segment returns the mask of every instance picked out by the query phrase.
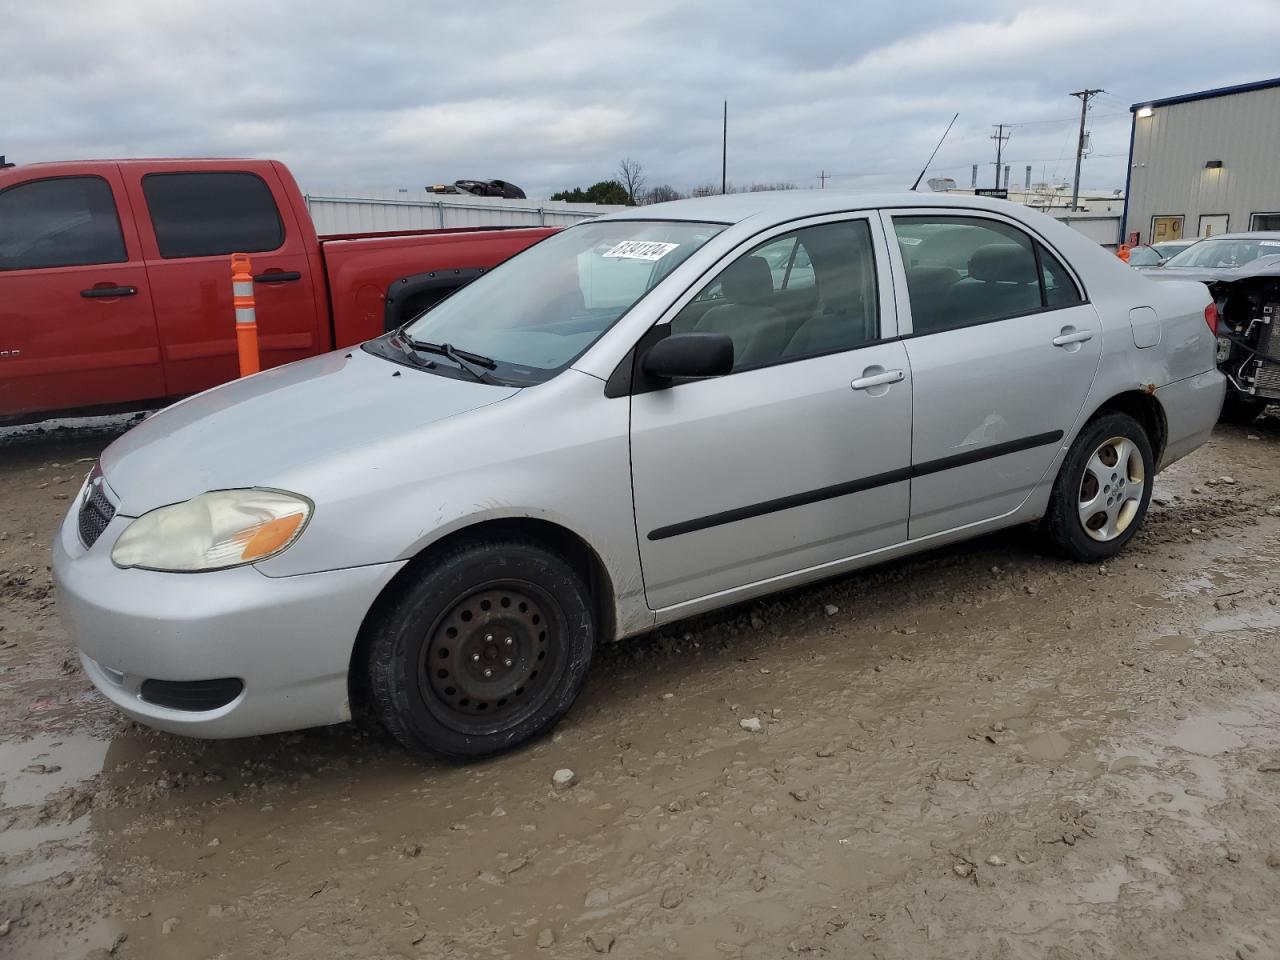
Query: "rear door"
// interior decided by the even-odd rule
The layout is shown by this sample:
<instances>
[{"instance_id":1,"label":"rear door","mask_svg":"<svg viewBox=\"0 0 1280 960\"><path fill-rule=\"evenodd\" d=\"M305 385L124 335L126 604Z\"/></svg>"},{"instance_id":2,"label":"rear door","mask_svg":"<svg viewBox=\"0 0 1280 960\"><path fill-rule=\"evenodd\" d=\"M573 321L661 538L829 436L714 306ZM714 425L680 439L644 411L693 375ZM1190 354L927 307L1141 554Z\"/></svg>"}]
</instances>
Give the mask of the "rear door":
<instances>
[{"instance_id":1,"label":"rear door","mask_svg":"<svg viewBox=\"0 0 1280 960\"><path fill-rule=\"evenodd\" d=\"M139 230L145 252L165 362L169 394L192 393L237 377L238 367L229 255L239 252L252 255L261 362L263 369L315 354L323 343L308 259L309 232L298 224L280 181L268 163L239 170L234 166L186 170L168 166L159 170L125 164L123 170L135 209L139 211Z\"/></svg>"},{"instance_id":2,"label":"rear door","mask_svg":"<svg viewBox=\"0 0 1280 960\"><path fill-rule=\"evenodd\" d=\"M1102 337L1098 317L1077 280L1058 255L1011 220L993 214L919 210L886 215L887 226L897 236L899 253L894 269L901 274L899 310L913 381L910 538L919 538L1008 514L1020 506L1044 477L1064 439L1072 433L1099 364Z\"/></svg>"},{"instance_id":3,"label":"rear door","mask_svg":"<svg viewBox=\"0 0 1280 960\"><path fill-rule=\"evenodd\" d=\"M141 248L117 167L100 164L85 165L81 173L72 165L62 166L58 176L44 178L35 173L15 180L12 173L0 182L0 416L115 404L165 396L156 326Z\"/></svg>"}]
</instances>

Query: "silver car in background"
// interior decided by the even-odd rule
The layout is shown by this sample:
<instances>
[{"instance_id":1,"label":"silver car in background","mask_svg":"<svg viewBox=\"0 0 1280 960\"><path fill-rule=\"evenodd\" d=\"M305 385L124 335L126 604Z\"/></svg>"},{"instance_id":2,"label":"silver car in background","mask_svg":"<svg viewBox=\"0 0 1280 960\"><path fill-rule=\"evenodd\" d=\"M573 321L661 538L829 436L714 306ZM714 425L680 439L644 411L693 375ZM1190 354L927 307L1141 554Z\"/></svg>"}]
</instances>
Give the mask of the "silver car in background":
<instances>
[{"instance_id":1,"label":"silver car in background","mask_svg":"<svg viewBox=\"0 0 1280 960\"><path fill-rule=\"evenodd\" d=\"M548 729L575 701L597 643L642 633L670 621L1031 520L1066 557L1091 563L1113 557L1141 527L1156 472L1204 443L1217 419L1225 382L1214 366L1214 309L1202 283L1151 283L1078 233L1024 207L982 198L910 194L876 197L814 191L715 197L637 208L571 227L521 253L397 331L358 347L278 368L191 397L147 420L108 447L67 517L53 550L61 613L95 685L132 718L166 730L209 738L243 736L343 721L358 713L379 722L411 750L467 759L507 750Z\"/></svg>"}]
</instances>

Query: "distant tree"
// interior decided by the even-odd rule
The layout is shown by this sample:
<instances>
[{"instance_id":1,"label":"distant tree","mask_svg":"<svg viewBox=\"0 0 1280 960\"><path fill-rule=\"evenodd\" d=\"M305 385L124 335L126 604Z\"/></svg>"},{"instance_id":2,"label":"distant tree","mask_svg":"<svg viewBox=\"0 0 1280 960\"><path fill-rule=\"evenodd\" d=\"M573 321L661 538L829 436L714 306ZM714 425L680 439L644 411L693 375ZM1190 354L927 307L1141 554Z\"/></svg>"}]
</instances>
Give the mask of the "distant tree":
<instances>
[{"instance_id":1,"label":"distant tree","mask_svg":"<svg viewBox=\"0 0 1280 960\"><path fill-rule=\"evenodd\" d=\"M586 192L589 202L600 204L625 205L635 205L625 186L617 180L605 180L597 183L588 188Z\"/></svg>"},{"instance_id":2,"label":"distant tree","mask_svg":"<svg viewBox=\"0 0 1280 960\"><path fill-rule=\"evenodd\" d=\"M683 195L674 188L668 184L660 184L649 189L645 198L648 203L654 203L667 202L682 199Z\"/></svg>"},{"instance_id":3,"label":"distant tree","mask_svg":"<svg viewBox=\"0 0 1280 960\"><path fill-rule=\"evenodd\" d=\"M551 196L551 200L579 203L588 203L618 205L633 205L625 187L618 180L607 180L596 183L584 190L580 187L557 192Z\"/></svg>"},{"instance_id":4,"label":"distant tree","mask_svg":"<svg viewBox=\"0 0 1280 960\"><path fill-rule=\"evenodd\" d=\"M619 166L619 179L626 191L631 205L635 205L639 197L643 195L645 180L643 164L627 156L621 160Z\"/></svg>"},{"instance_id":5,"label":"distant tree","mask_svg":"<svg viewBox=\"0 0 1280 960\"><path fill-rule=\"evenodd\" d=\"M757 182L744 186L730 182L725 185L724 193L731 194L785 190L792 190L797 189L795 183L785 182L763 183ZM691 196L697 197L718 195L722 192L719 186L714 184L703 184L694 187L690 192Z\"/></svg>"}]
</instances>

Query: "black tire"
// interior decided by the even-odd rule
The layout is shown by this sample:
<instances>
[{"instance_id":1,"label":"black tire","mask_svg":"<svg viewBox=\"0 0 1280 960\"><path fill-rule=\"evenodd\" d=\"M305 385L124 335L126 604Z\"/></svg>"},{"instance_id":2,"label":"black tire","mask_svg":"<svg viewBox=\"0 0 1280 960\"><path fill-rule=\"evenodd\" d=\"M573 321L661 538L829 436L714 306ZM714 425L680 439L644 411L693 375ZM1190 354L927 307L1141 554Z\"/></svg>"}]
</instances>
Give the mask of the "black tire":
<instances>
[{"instance_id":1,"label":"black tire","mask_svg":"<svg viewBox=\"0 0 1280 960\"><path fill-rule=\"evenodd\" d=\"M1247 425L1257 419L1264 411L1267 405L1267 401L1239 394L1233 387L1229 386L1219 418L1219 422Z\"/></svg>"},{"instance_id":2,"label":"black tire","mask_svg":"<svg viewBox=\"0 0 1280 960\"><path fill-rule=\"evenodd\" d=\"M1150 442L1143 427L1131 416L1117 412L1104 412L1086 424L1070 448L1054 485L1045 519L1044 529L1053 546L1065 556L1079 562L1097 563L1115 557L1142 525L1148 508L1154 480L1155 466ZM1110 440L1123 438L1133 443L1142 465L1140 492L1131 476L1109 467L1106 475L1107 487L1095 490L1099 483L1092 470L1086 472L1091 457ZM1116 502L1120 517L1128 516L1121 530L1116 534L1117 522L1108 523L1106 508L1116 474L1124 478ZM1100 491L1099 509L1088 518L1096 526L1093 535L1081 515L1081 506L1087 502L1092 503ZM1129 513L1128 502L1137 504ZM1114 444L1110 449L1113 455L1117 448Z\"/></svg>"},{"instance_id":3,"label":"black tire","mask_svg":"<svg viewBox=\"0 0 1280 960\"><path fill-rule=\"evenodd\" d=\"M366 651L366 702L369 713L411 752L465 761L496 755L522 745L553 727L571 707L582 687L593 652L596 632L589 592L578 572L564 558L534 542L516 539L469 541L432 559L370 626Z\"/></svg>"}]
</instances>

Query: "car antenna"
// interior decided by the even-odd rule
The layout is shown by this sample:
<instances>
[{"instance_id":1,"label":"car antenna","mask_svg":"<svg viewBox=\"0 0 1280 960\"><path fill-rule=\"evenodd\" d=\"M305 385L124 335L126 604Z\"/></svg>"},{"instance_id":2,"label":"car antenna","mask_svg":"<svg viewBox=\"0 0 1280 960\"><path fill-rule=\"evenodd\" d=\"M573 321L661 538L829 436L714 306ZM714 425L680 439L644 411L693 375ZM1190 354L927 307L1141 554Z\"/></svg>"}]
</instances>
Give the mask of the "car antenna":
<instances>
[{"instance_id":1,"label":"car antenna","mask_svg":"<svg viewBox=\"0 0 1280 960\"><path fill-rule=\"evenodd\" d=\"M953 117L920 173L910 189L912 192L916 191L928 168L949 132L958 116L958 110Z\"/></svg>"}]
</instances>

